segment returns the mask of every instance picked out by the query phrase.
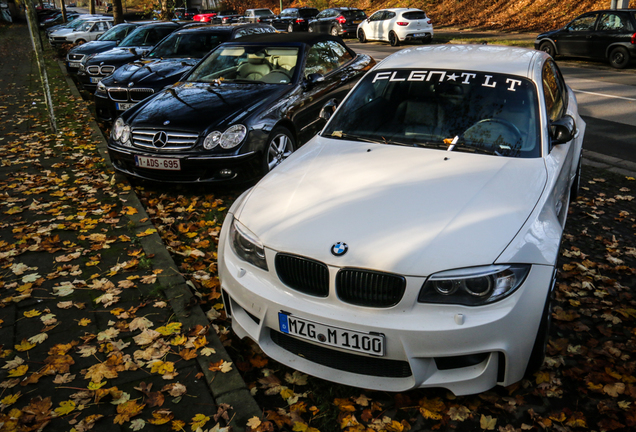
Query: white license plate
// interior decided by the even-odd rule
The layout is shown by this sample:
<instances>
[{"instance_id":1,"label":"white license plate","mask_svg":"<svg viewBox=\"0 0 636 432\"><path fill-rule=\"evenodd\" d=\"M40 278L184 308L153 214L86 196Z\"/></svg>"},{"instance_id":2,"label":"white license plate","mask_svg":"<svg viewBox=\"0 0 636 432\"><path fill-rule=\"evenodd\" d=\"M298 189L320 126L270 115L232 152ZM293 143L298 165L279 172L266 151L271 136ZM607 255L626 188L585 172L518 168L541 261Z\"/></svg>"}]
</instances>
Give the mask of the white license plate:
<instances>
[{"instance_id":1,"label":"white license plate","mask_svg":"<svg viewBox=\"0 0 636 432\"><path fill-rule=\"evenodd\" d=\"M427 33L416 33L412 36L415 37L423 37L427 36Z\"/></svg>"},{"instance_id":2,"label":"white license plate","mask_svg":"<svg viewBox=\"0 0 636 432\"><path fill-rule=\"evenodd\" d=\"M180 159L168 158L147 157L135 155L135 163L137 167L160 170L167 170L180 171Z\"/></svg>"},{"instance_id":3,"label":"white license plate","mask_svg":"<svg viewBox=\"0 0 636 432\"><path fill-rule=\"evenodd\" d=\"M80 62L69 62L68 65L68 67L73 68L78 68L82 65L81 64Z\"/></svg>"},{"instance_id":4,"label":"white license plate","mask_svg":"<svg viewBox=\"0 0 636 432\"><path fill-rule=\"evenodd\" d=\"M101 81L103 77L90 77L90 82L93 83L99 83Z\"/></svg>"},{"instance_id":5,"label":"white license plate","mask_svg":"<svg viewBox=\"0 0 636 432\"><path fill-rule=\"evenodd\" d=\"M116 103L116 109L119 111L124 111L136 105L136 103Z\"/></svg>"},{"instance_id":6,"label":"white license plate","mask_svg":"<svg viewBox=\"0 0 636 432\"><path fill-rule=\"evenodd\" d=\"M330 326L303 319L286 313L279 312L279 328L281 332L308 340L326 345L377 356L384 356L385 352L385 337L381 334L359 332Z\"/></svg>"}]
</instances>

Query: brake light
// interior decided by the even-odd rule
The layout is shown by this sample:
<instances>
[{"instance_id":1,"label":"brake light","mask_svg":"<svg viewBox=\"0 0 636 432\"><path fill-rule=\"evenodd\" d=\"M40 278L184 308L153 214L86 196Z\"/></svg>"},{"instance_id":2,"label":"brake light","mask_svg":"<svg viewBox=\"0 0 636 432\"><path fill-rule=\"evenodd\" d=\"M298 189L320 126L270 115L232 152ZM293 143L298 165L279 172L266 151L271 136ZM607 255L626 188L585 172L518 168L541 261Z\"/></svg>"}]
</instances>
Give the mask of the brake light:
<instances>
[{"instance_id":1,"label":"brake light","mask_svg":"<svg viewBox=\"0 0 636 432\"><path fill-rule=\"evenodd\" d=\"M427 19L427 24L431 24L432 20L431 22L431 19Z\"/></svg>"},{"instance_id":2,"label":"brake light","mask_svg":"<svg viewBox=\"0 0 636 432\"><path fill-rule=\"evenodd\" d=\"M259 18L257 18L257 22L260 23L261 21L261 19Z\"/></svg>"},{"instance_id":3,"label":"brake light","mask_svg":"<svg viewBox=\"0 0 636 432\"><path fill-rule=\"evenodd\" d=\"M402 26L407 26L410 24L407 22L396 22L397 25Z\"/></svg>"},{"instance_id":4,"label":"brake light","mask_svg":"<svg viewBox=\"0 0 636 432\"><path fill-rule=\"evenodd\" d=\"M305 21L305 20L301 18L297 18L295 22L299 24L304 23Z\"/></svg>"},{"instance_id":5,"label":"brake light","mask_svg":"<svg viewBox=\"0 0 636 432\"><path fill-rule=\"evenodd\" d=\"M636 44L636 33L634 33L631 38L631 44Z\"/></svg>"},{"instance_id":6,"label":"brake light","mask_svg":"<svg viewBox=\"0 0 636 432\"><path fill-rule=\"evenodd\" d=\"M341 15L336 18L336 20L341 24L345 24L346 22L346 18L343 16Z\"/></svg>"}]
</instances>

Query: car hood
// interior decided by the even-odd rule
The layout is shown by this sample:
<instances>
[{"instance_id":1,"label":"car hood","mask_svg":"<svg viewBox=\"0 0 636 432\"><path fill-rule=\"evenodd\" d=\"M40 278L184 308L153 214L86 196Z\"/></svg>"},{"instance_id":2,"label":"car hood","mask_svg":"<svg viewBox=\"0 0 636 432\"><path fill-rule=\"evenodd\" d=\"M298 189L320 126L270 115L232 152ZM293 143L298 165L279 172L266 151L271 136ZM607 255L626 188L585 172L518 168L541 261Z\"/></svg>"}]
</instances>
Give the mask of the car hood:
<instances>
[{"instance_id":1,"label":"car hood","mask_svg":"<svg viewBox=\"0 0 636 432\"><path fill-rule=\"evenodd\" d=\"M159 87L161 88L166 85L178 81L184 73L190 70L201 59L183 58L177 59L155 60L143 60L127 64L116 70L111 77L113 84L119 85L132 83L136 86L142 86L155 88Z\"/></svg>"},{"instance_id":2,"label":"car hood","mask_svg":"<svg viewBox=\"0 0 636 432\"><path fill-rule=\"evenodd\" d=\"M220 85L197 83L181 83L158 94L138 109L133 109L132 115L128 120L136 127L158 127L168 120L173 125L179 125L179 129L202 132L211 126L221 126L239 121L261 105L272 105L290 90L288 86L278 85L248 84L226 84Z\"/></svg>"},{"instance_id":3,"label":"car hood","mask_svg":"<svg viewBox=\"0 0 636 432\"><path fill-rule=\"evenodd\" d=\"M537 39L542 39L547 37L548 38L553 36L557 34L562 30L560 29L555 29L557 30L553 30L539 34L536 38Z\"/></svg>"},{"instance_id":4,"label":"car hood","mask_svg":"<svg viewBox=\"0 0 636 432\"><path fill-rule=\"evenodd\" d=\"M99 64L103 62L108 65L120 65L132 62L140 58L144 52L148 51L153 47L116 47L112 49L95 55L89 60L89 64Z\"/></svg>"},{"instance_id":5,"label":"car hood","mask_svg":"<svg viewBox=\"0 0 636 432\"><path fill-rule=\"evenodd\" d=\"M103 52L111 49L116 46L116 41L91 41L73 48L70 52L72 54L91 54Z\"/></svg>"},{"instance_id":6,"label":"car hood","mask_svg":"<svg viewBox=\"0 0 636 432\"><path fill-rule=\"evenodd\" d=\"M237 212L236 217L269 248L313 258L330 265L369 268L405 275L425 276L439 271L494 263L526 221L541 196L547 180L545 165L541 158L522 159L428 149L352 142L316 137L257 184ZM329 251L335 242L345 242L349 248L345 255L336 258Z\"/></svg>"}]
</instances>

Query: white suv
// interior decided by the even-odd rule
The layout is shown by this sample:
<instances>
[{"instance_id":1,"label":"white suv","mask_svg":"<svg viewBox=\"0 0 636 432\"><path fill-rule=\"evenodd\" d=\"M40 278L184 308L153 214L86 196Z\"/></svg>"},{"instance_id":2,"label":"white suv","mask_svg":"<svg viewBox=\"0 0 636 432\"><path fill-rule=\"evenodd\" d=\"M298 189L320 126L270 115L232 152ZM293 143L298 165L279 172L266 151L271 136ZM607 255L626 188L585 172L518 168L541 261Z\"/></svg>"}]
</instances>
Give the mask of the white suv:
<instances>
[{"instance_id":1,"label":"white suv","mask_svg":"<svg viewBox=\"0 0 636 432\"><path fill-rule=\"evenodd\" d=\"M104 16L102 17L93 17L84 21L74 28L70 29L64 29L51 33L49 40L52 45L68 43L82 43L95 40L113 26L114 21L113 17Z\"/></svg>"},{"instance_id":2,"label":"white suv","mask_svg":"<svg viewBox=\"0 0 636 432\"><path fill-rule=\"evenodd\" d=\"M401 42L409 40L421 40L425 43L430 43L433 37L433 28L431 20L427 17L424 11L412 8L392 8L377 11L368 18L358 25L357 34L359 41L363 43L369 40L389 41L392 46L397 46Z\"/></svg>"}]
</instances>

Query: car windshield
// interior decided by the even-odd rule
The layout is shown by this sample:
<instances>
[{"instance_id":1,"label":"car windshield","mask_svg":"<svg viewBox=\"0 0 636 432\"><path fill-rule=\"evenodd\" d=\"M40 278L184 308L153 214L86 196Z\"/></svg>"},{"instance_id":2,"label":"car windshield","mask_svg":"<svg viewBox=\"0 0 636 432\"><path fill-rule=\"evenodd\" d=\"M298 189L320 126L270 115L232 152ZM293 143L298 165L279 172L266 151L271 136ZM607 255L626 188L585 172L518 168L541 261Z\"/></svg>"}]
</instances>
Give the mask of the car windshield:
<instances>
[{"instance_id":1,"label":"car windshield","mask_svg":"<svg viewBox=\"0 0 636 432\"><path fill-rule=\"evenodd\" d=\"M86 20L84 19L75 19L68 24L68 27L72 29L76 29L85 24Z\"/></svg>"},{"instance_id":2,"label":"car windshield","mask_svg":"<svg viewBox=\"0 0 636 432\"><path fill-rule=\"evenodd\" d=\"M298 47L280 46L248 45L229 45L220 47L196 67L186 81L191 82L211 82L220 83L224 82L286 84L291 82L298 59L299 51Z\"/></svg>"},{"instance_id":3,"label":"car windshield","mask_svg":"<svg viewBox=\"0 0 636 432\"><path fill-rule=\"evenodd\" d=\"M119 46L122 47L148 46L152 46L159 42L164 37L176 28L171 26L153 27L147 27L141 26L128 35Z\"/></svg>"},{"instance_id":4,"label":"car windshield","mask_svg":"<svg viewBox=\"0 0 636 432\"><path fill-rule=\"evenodd\" d=\"M341 11L341 13L346 19L361 20L366 18L366 14L361 10L343 10L345 11Z\"/></svg>"},{"instance_id":5,"label":"car windshield","mask_svg":"<svg viewBox=\"0 0 636 432\"><path fill-rule=\"evenodd\" d=\"M99 41L114 41L121 40L125 37L127 30L131 26L123 25L121 26L117 26L113 27L107 31L98 38Z\"/></svg>"},{"instance_id":6,"label":"car windshield","mask_svg":"<svg viewBox=\"0 0 636 432\"><path fill-rule=\"evenodd\" d=\"M148 54L148 58L158 59L159 58L201 58L217 46L225 41L229 40L230 32L209 33L193 32L185 32L183 33L174 33L167 37Z\"/></svg>"},{"instance_id":7,"label":"car windshield","mask_svg":"<svg viewBox=\"0 0 636 432\"><path fill-rule=\"evenodd\" d=\"M322 132L322 137L447 150L473 152L512 157L540 157L541 153L537 99L535 85L529 80L518 76L463 70L435 70L398 69L373 71L367 74L346 100Z\"/></svg>"}]
</instances>

